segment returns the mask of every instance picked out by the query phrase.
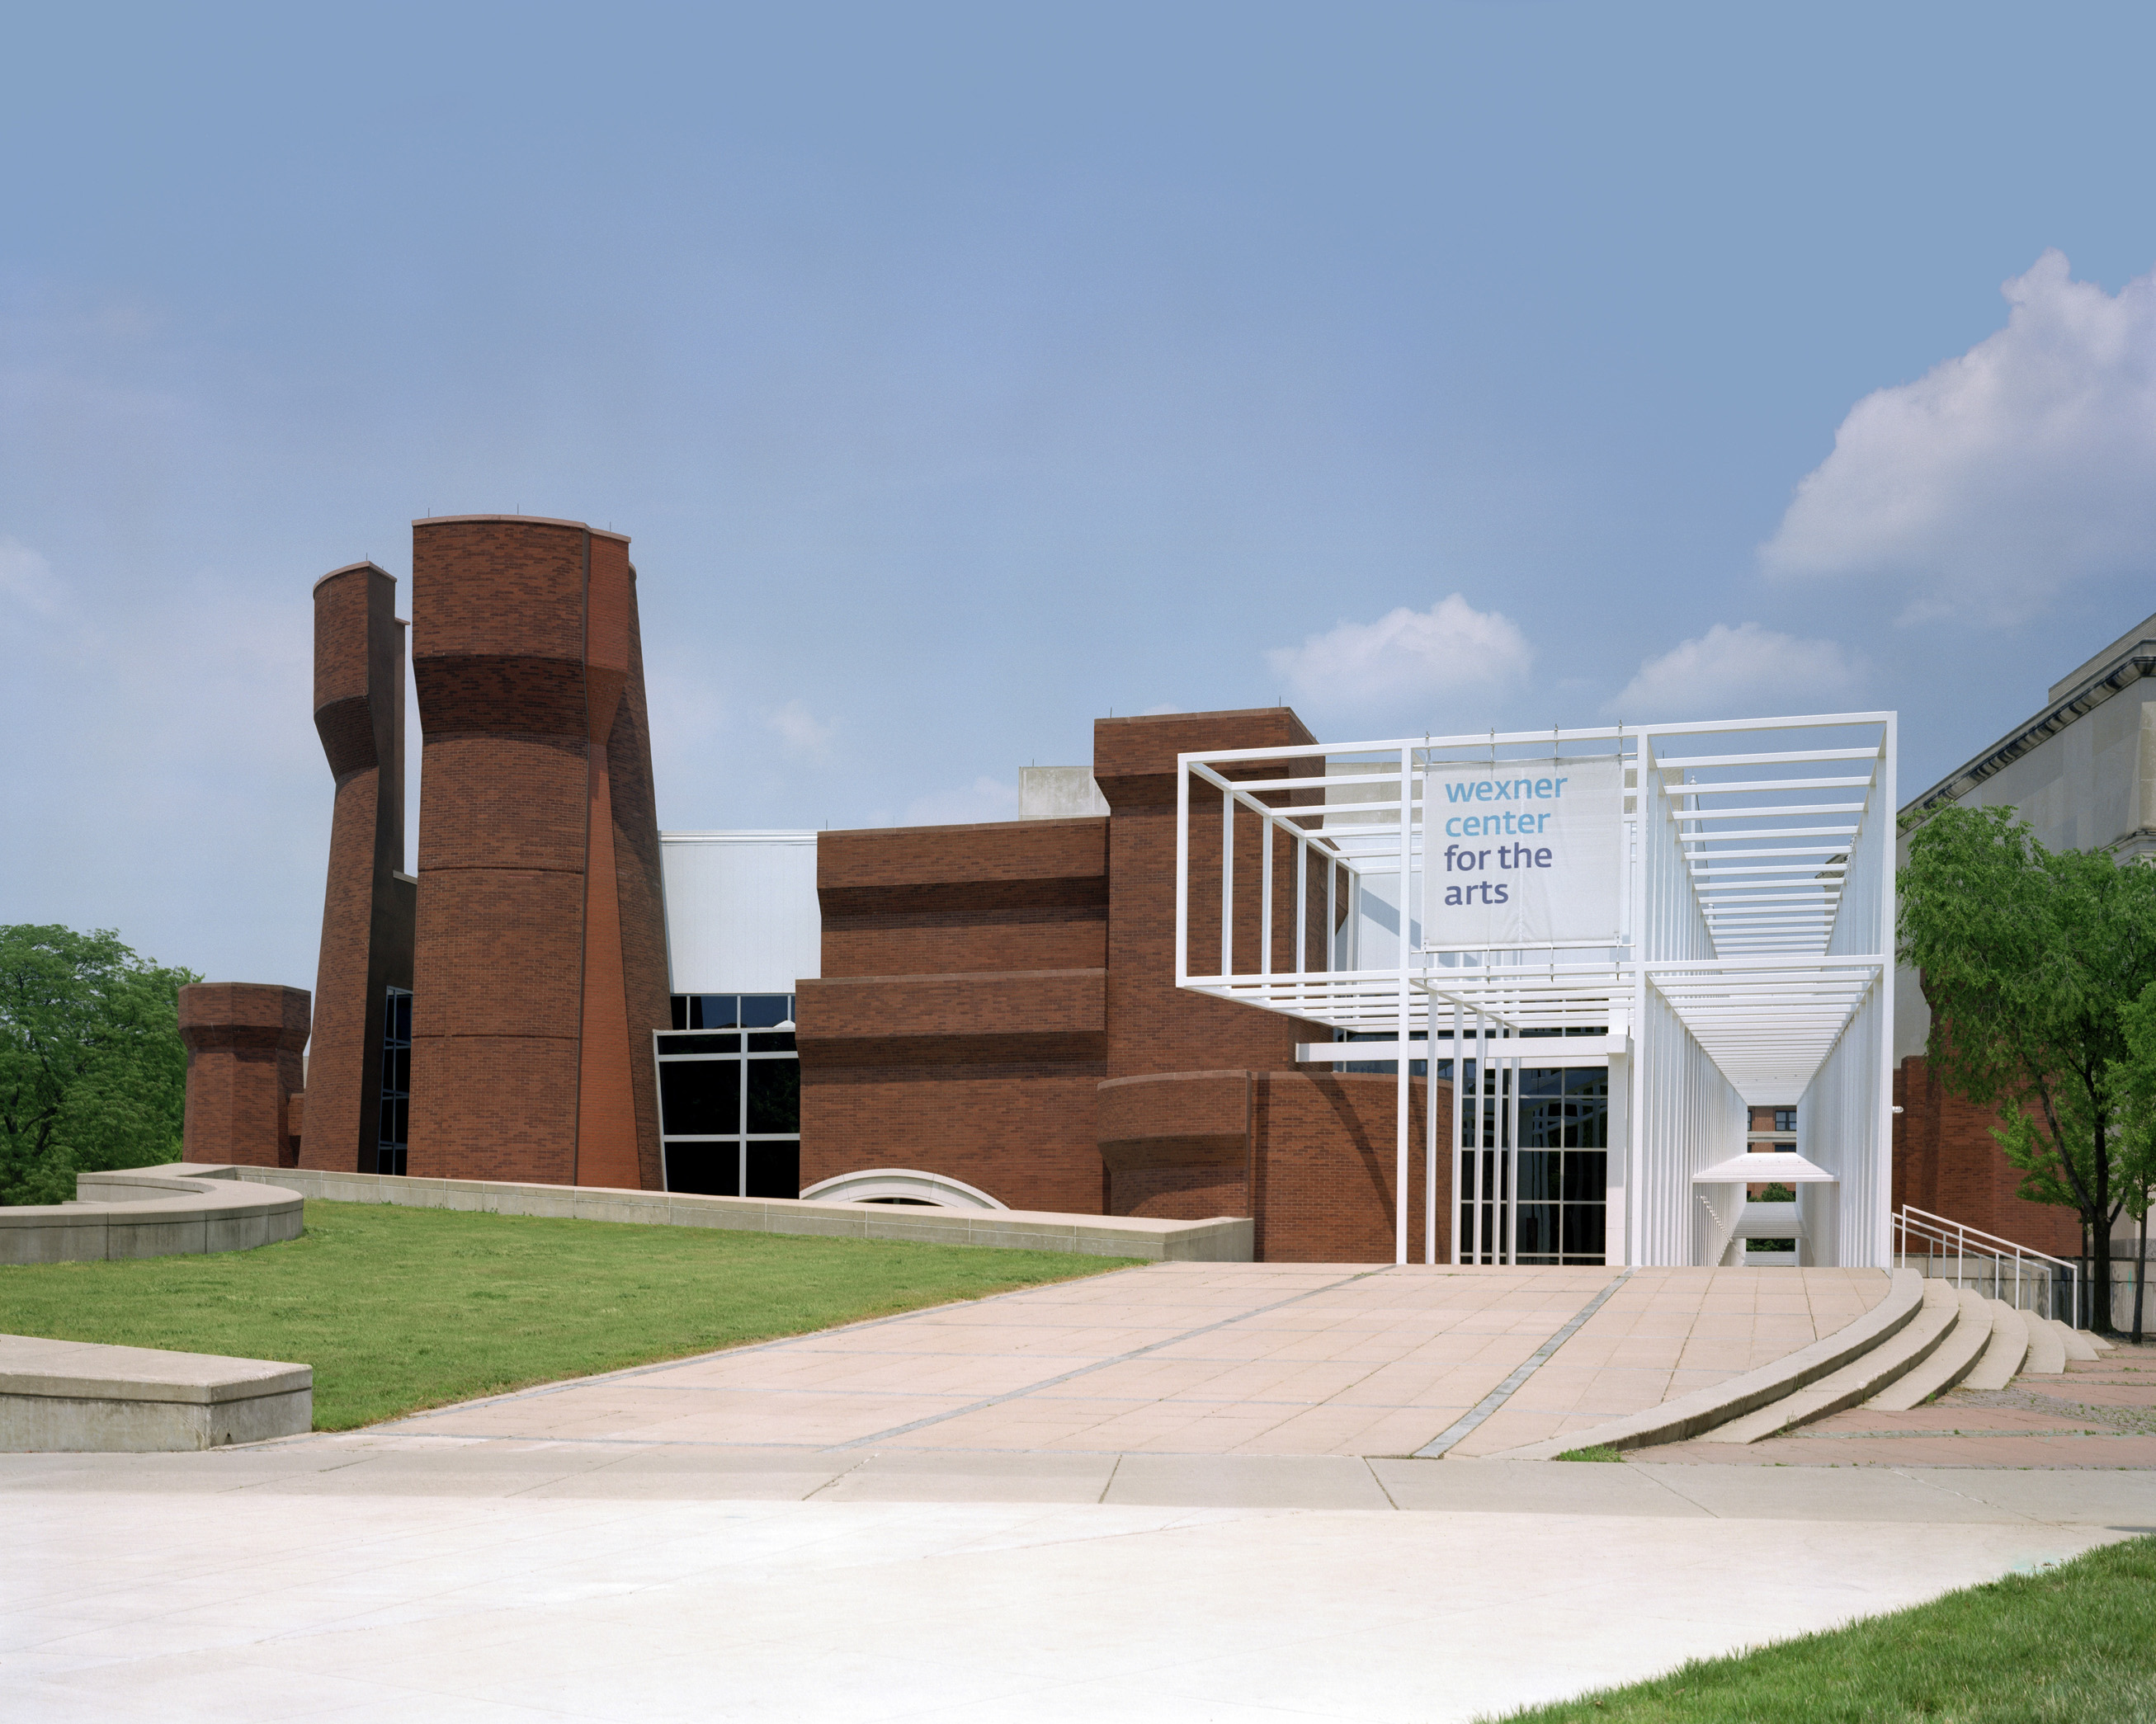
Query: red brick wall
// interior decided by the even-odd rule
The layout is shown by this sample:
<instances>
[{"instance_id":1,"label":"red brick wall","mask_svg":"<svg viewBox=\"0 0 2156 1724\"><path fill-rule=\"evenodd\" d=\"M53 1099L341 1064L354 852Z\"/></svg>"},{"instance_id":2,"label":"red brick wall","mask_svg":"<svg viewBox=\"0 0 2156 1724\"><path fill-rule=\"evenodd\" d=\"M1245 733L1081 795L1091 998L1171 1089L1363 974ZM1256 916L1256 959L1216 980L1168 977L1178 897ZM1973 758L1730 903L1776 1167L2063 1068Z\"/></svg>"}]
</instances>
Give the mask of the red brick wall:
<instances>
[{"instance_id":1,"label":"red brick wall","mask_svg":"<svg viewBox=\"0 0 2156 1724\"><path fill-rule=\"evenodd\" d=\"M1094 776L1109 804L1108 1063L1110 1076L1221 1069L1292 1069L1296 1042L1328 1039L1329 1030L1239 1004L1192 994L1175 986L1174 921L1177 754L1195 750L1291 746L1315 741L1290 708L1096 721ZM1193 791L1191 821L1191 969L1206 973L1219 960L1219 802ZM1257 971L1261 931L1257 885L1264 852L1255 818L1238 822L1235 956L1237 971ZM1276 855L1276 952L1283 965L1292 952L1292 907L1283 840ZM1314 760L1291 760L1237 769L1230 777L1307 775L1322 767Z\"/></svg>"},{"instance_id":2,"label":"red brick wall","mask_svg":"<svg viewBox=\"0 0 2156 1724\"><path fill-rule=\"evenodd\" d=\"M2072 1257L2081 1250L2081 1226L2075 1212L2064 1207L2030 1203L2016 1195L2021 1176L2008 1162L1990 1131L1999 1122L1998 1114L1947 1094L1922 1055L1905 1058L1893 1076L1893 1101L1902 1110L1894 1119L1892 1203L1895 1208L1913 1206L2056 1256Z\"/></svg>"},{"instance_id":3,"label":"red brick wall","mask_svg":"<svg viewBox=\"0 0 2156 1724\"><path fill-rule=\"evenodd\" d=\"M1099 1213L1105 1184L1093 1136L1094 1090L1103 1072L1104 977L1100 966L1060 962L1097 952L1106 903L1104 821L1093 818L831 833L819 840L819 895L824 914L823 978L798 983L796 1013L802 1060L803 1184L878 1167L907 1167L942 1173L980 1188L1011 1208Z\"/></svg>"},{"instance_id":4,"label":"red brick wall","mask_svg":"<svg viewBox=\"0 0 2156 1724\"><path fill-rule=\"evenodd\" d=\"M656 1190L663 1183L652 1031L670 1027L670 1012L661 865L635 570L629 565L627 571L628 678L608 741L607 751L632 1096L634 1109L638 1185ZM625 563L628 541L620 541Z\"/></svg>"},{"instance_id":5,"label":"red brick wall","mask_svg":"<svg viewBox=\"0 0 2156 1724\"><path fill-rule=\"evenodd\" d=\"M182 1157L188 1162L275 1167L295 1165L297 1145L290 1128L294 1098L303 1085L302 1056L311 1026L308 991L273 984L198 983L182 988L178 998L178 1029L187 1052Z\"/></svg>"},{"instance_id":6,"label":"red brick wall","mask_svg":"<svg viewBox=\"0 0 2156 1724\"><path fill-rule=\"evenodd\" d=\"M1188 993L1174 987L1175 757L1179 751L1310 744L1314 740L1291 711L1276 709L1101 721L1093 772L1112 810L1107 818L827 834L819 842L824 977L798 983L804 1183L877 1167L916 1167L963 1180L1014 1206L1194 1219L1255 1213L1260 1256L1279 1260L1391 1260L1395 1080L1294 1071L1296 1043L1328 1038L1324 1027ZM1193 951L1194 970L1218 959L1219 816L1218 798L1192 818L1193 926L1211 931L1211 947ZM1261 834L1254 818L1236 823L1236 972L1260 967ZM1294 957L1292 843L1276 837L1274 955L1282 967ZM1322 967L1327 935L1322 873L1313 873L1307 901L1308 962ZM1307 776L1321 767L1310 756L1236 769L1237 777ZM1422 1090L1414 1083L1415 1240L1420 1249Z\"/></svg>"},{"instance_id":7,"label":"red brick wall","mask_svg":"<svg viewBox=\"0 0 2156 1724\"><path fill-rule=\"evenodd\" d=\"M1373 1074L1313 1075L1280 1070L1259 1075L1254 1094L1255 1172L1253 1190L1260 1259L1273 1261L1387 1262L1394 1257L1397 1079ZM1410 1079L1409 1259L1420 1260L1423 1230L1424 1083ZM1449 1244L1450 1142L1439 1146L1438 1255L1443 1260ZM1436 1098L1442 1137L1450 1121L1450 1085L1440 1081Z\"/></svg>"}]
</instances>

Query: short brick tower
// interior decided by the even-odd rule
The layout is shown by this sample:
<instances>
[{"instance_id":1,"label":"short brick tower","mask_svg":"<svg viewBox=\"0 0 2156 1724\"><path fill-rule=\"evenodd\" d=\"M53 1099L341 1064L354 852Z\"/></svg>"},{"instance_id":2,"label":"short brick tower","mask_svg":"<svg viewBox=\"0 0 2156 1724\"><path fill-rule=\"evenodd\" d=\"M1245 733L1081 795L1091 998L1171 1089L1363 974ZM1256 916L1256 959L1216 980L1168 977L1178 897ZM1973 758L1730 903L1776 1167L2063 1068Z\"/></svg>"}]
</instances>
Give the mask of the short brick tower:
<instances>
[{"instance_id":1,"label":"short brick tower","mask_svg":"<svg viewBox=\"0 0 2156 1724\"><path fill-rule=\"evenodd\" d=\"M310 1001L307 991L275 984L192 983L178 990L178 1030L187 1052L182 1158L194 1163L292 1166L297 1159L293 1099L303 1085L302 1056L310 1030Z\"/></svg>"}]
</instances>

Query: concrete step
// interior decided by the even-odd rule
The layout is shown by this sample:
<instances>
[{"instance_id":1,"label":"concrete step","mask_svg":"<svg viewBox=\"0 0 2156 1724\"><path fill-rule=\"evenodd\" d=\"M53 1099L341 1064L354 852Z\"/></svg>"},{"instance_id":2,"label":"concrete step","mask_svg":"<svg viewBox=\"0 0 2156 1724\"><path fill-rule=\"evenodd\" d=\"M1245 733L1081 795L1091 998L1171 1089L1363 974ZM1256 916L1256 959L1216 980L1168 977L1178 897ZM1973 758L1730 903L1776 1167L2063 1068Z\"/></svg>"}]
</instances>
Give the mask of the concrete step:
<instances>
[{"instance_id":1,"label":"concrete step","mask_svg":"<svg viewBox=\"0 0 2156 1724\"><path fill-rule=\"evenodd\" d=\"M2018 1311L2001 1300L1991 1299L1985 1301L1992 1322L1990 1340L1974 1368L1964 1380L1964 1386L1976 1389L1998 1390L2005 1388L2021 1367L2029 1347L2029 1333Z\"/></svg>"},{"instance_id":2,"label":"concrete step","mask_svg":"<svg viewBox=\"0 0 2156 1724\"><path fill-rule=\"evenodd\" d=\"M1547 1460L1573 1449L1604 1446L1628 1450L1697 1437L1730 1419L1768 1406L1851 1363L1912 1323L1922 1310L1926 1279L1912 1268L1891 1270L1886 1298L1840 1329L1751 1371L1684 1393L1650 1408L1591 1427L1514 1448L1476 1460Z\"/></svg>"},{"instance_id":3,"label":"concrete step","mask_svg":"<svg viewBox=\"0 0 2156 1724\"><path fill-rule=\"evenodd\" d=\"M2084 1339L2101 1354L2115 1351L2115 1343L2090 1331L2078 1331Z\"/></svg>"},{"instance_id":4,"label":"concrete step","mask_svg":"<svg viewBox=\"0 0 2156 1724\"><path fill-rule=\"evenodd\" d=\"M1751 1444L1866 1401L1928 1360L1959 1322L1963 1308L1958 1290L1944 1280L1928 1280L1924 1285L1922 1306L1907 1325L1840 1369L1783 1398L1702 1434L1702 1441Z\"/></svg>"},{"instance_id":5,"label":"concrete step","mask_svg":"<svg viewBox=\"0 0 2156 1724\"><path fill-rule=\"evenodd\" d=\"M2060 1334L2067 1359L2093 1362L2100 1355L2091 1337L2060 1320L2054 1318L2048 1320L2053 1328Z\"/></svg>"},{"instance_id":6,"label":"concrete step","mask_svg":"<svg viewBox=\"0 0 2156 1724\"><path fill-rule=\"evenodd\" d=\"M2029 1337L2029 1349L2021 1367L2021 1374L2059 1375L2064 1373L2066 1355L2064 1341L2051 1321L2032 1311L2024 1311L2019 1313Z\"/></svg>"},{"instance_id":7,"label":"concrete step","mask_svg":"<svg viewBox=\"0 0 2156 1724\"><path fill-rule=\"evenodd\" d=\"M1865 1403L1883 1411L1908 1410L1966 1378L1986 1350L1992 1337L1994 1321L1990 1301L1973 1290L1963 1289L1958 1295L1960 1311L1950 1331L1928 1358Z\"/></svg>"}]
</instances>

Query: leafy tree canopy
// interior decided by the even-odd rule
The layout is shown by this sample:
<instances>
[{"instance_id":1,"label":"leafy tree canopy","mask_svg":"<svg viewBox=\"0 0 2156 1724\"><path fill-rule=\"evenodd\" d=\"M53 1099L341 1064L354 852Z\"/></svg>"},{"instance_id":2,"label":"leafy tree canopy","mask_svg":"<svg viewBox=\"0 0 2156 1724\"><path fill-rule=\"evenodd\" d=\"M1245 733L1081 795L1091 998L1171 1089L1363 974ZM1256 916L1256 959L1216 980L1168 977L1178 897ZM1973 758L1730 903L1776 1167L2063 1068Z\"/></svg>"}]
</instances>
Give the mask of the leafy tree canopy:
<instances>
[{"instance_id":1,"label":"leafy tree canopy","mask_svg":"<svg viewBox=\"0 0 2156 1724\"><path fill-rule=\"evenodd\" d=\"M1934 815L1914 834L1899 882L1899 956L1918 969L1933 1018L1928 1055L1946 1089L2002 1113L1997 1136L2010 1162L2022 1172L2022 1197L2073 1208L2092 1234L2098 1295L2108 1296L2108 1236L2129 1183L2125 1080L2129 1010L2156 982L2156 869L2118 865L2107 852L2047 851L2009 808L1948 808ZM2110 1326L2102 1296L2093 1321Z\"/></svg>"},{"instance_id":2,"label":"leafy tree canopy","mask_svg":"<svg viewBox=\"0 0 2156 1724\"><path fill-rule=\"evenodd\" d=\"M200 977L137 957L110 929L82 933L59 926L0 925L0 1203L55 1203L73 1198L76 1172L151 1164L178 1157L184 1113L186 1054L177 1029L177 991Z\"/></svg>"}]
</instances>

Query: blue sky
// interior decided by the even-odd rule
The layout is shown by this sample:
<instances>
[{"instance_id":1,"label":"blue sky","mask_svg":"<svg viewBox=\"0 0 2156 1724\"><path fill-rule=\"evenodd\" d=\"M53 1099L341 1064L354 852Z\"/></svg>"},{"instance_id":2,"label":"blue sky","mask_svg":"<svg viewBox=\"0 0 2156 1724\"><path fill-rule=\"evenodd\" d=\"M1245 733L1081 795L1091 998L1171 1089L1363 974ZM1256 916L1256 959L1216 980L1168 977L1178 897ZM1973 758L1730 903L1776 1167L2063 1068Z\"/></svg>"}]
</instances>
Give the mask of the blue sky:
<instances>
[{"instance_id":1,"label":"blue sky","mask_svg":"<svg viewBox=\"0 0 2156 1724\"><path fill-rule=\"evenodd\" d=\"M2156 608L2156 194L2145 122L2153 15L2129 6L923 5L17 8L0 135L0 711L8 743L0 919L116 926L139 949L218 977L311 984L331 784L308 719L310 584L362 555L404 576L413 515L505 510L586 519L634 536L664 825L680 828L841 825L1005 816L1023 765L1085 760L1096 715L1291 702L1330 736L1892 706L1904 712L1902 784L1920 788L2037 707L2048 684Z\"/></svg>"}]
</instances>

